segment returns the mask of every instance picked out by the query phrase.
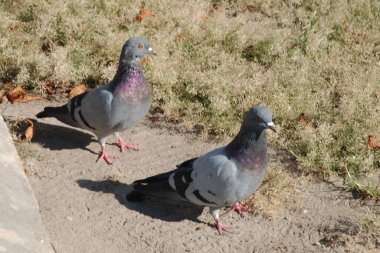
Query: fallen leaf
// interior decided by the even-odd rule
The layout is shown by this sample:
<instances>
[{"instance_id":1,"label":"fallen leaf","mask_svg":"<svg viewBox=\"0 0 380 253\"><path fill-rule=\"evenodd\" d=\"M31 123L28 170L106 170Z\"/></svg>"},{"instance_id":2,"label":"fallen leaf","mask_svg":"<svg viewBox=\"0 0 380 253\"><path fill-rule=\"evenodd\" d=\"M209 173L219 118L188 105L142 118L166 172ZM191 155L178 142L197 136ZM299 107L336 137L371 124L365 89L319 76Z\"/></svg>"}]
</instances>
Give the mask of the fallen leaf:
<instances>
[{"instance_id":1,"label":"fallen leaf","mask_svg":"<svg viewBox=\"0 0 380 253\"><path fill-rule=\"evenodd\" d=\"M13 104L13 103L20 102L25 102L42 99L42 97L40 96L31 96L26 93L26 91L19 86L16 87L16 88L6 94L7 99Z\"/></svg>"},{"instance_id":2,"label":"fallen leaf","mask_svg":"<svg viewBox=\"0 0 380 253\"><path fill-rule=\"evenodd\" d=\"M48 83L45 85L45 90L48 95L52 95L54 92L52 84Z\"/></svg>"},{"instance_id":3,"label":"fallen leaf","mask_svg":"<svg viewBox=\"0 0 380 253\"><path fill-rule=\"evenodd\" d=\"M368 138L367 148L371 150L373 150L380 149L380 143L378 141L376 136L374 135L369 135Z\"/></svg>"},{"instance_id":4,"label":"fallen leaf","mask_svg":"<svg viewBox=\"0 0 380 253\"><path fill-rule=\"evenodd\" d=\"M305 113L301 113L299 118L299 122L305 127L307 127L309 125L306 120L305 117Z\"/></svg>"},{"instance_id":5,"label":"fallen leaf","mask_svg":"<svg viewBox=\"0 0 380 253\"><path fill-rule=\"evenodd\" d=\"M86 86L84 85L80 85L78 86L77 86L72 89L71 90L68 95L70 99L83 93L87 91L88 90Z\"/></svg>"},{"instance_id":6,"label":"fallen leaf","mask_svg":"<svg viewBox=\"0 0 380 253\"><path fill-rule=\"evenodd\" d=\"M184 32L182 31L180 31L176 37L175 41L177 44L182 42L184 39Z\"/></svg>"},{"instance_id":7,"label":"fallen leaf","mask_svg":"<svg viewBox=\"0 0 380 253\"><path fill-rule=\"evenodd\" d=\"M155 17L156 15L153 11L143 8L145 9L141 9L139 13L136 17L136 20L140 22L142 22L145 18L150 17Z\"/></svg>"},{"instance_id":8,"label":"fallen leaf","mask_svg":"<svg viewBox=\"0 0 380 253\"><path fill-rule=\"evenodd\" d=\"M29 142L31 141L35 134L35 131L33 122L31 120L28 119L24 121L28 124L28 126L25 131L24 133L25 137L25 140Z\"/></svg>"},{"instance_id":9,"label":"fallen leaf","mask_svg":"<svg viewBox=\"0 0 380 253\"><path fill-rule=\"evenodd\" d=\"M3 101L4 95L6 92L13 84L14 83L10 82L4 85L4 86L0 91L0 103L4 102Z\"/></svg>"},{"instance_id":10,"label":"fallen leaf","mask_svg":"<svg viewBox=\"0 0 380 253\"><path fill-rule=\"evenodd\" d=\"M256 12L260 11L260 8L257 6L253 4L248 5L246 6L249 12Z\"/></svg>"}]
</instances>

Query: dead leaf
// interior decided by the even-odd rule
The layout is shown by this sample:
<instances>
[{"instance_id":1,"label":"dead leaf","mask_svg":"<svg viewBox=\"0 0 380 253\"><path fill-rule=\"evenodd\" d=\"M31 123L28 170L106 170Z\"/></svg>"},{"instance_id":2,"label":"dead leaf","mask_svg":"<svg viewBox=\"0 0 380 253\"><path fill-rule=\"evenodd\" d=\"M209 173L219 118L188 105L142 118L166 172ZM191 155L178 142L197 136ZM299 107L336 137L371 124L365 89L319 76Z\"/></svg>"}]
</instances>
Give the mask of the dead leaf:
<instances>
[{"instance_id":1,"label":"dead leaf","mask_svg":"<svg viewBox=\"0 0 380 253\"><path fill-rule=\"evenodd\" d=\"M32 121L28 119L25 120L25 121L28 125L28 127L26 129L24 133L25 137L25 140L29 142L30 142L35 135L35 132L34 125Z\"/></svg>"},{"instance_id":2,"label":"dead leaf","mask_svg":"<svg viewBox=\"0 0 380 253\"><path fill-rule=\"evenodd\" d=\"M307 127L309 125L306 120L305 117L305 113L301 113L299 118L299 122L305 127Z\"/></svg>"},{"instance_id":3,"label":"dead leaf","mask_svg":"<svg viewBox=\"0 0 380 253\"><path fill-rule=\"evenodd\" d=\"M14 83L10 82L4 85L4 86L0 91L0 103L4 102L3 101L4 95L9 89L13 84Z\"/></svg>"},{"instance_id":4,"label":"dead leaf","mask_svg":"<svg viewBox=\"0 0 380 253\"><path fill-rule=\"evenodd\" d=\"M380 143L378 141L376 136L374 135L369 135L368 138L367 148L370 150L375 150L380 149Z\"/></svg>"},{"instance_id":5,"label":"dead leaf","mask_svg":"<svg viewBox=\"0 0 380 253\"><path fill-rule=\"evenodd\" d=\"M78 86L77 86L72 89L71 90L68 95L70 99L83 93L87 91L88 90L86 86L84 85L80 85Z\"/></svg>"},{"instance_id":6,"label":"dead leaf","mask_svg":"<svg viewBox=\"0 0 380 253\"><path fill-rule=\"evenodd\" d=\"M142 22L145 18L150 17L155 17L156 15L153 11L143 8L145 9L141 9L139 13L136 17L136 20L140 22Z\"/></svg>"},{"instance_id":7,"label":"dead leaf","mask_svg":"<svg viewBox=\"0 0 380 253\"><path fill-rule=\"evenodd\" d=\"M26 93L26 91L19 86L16 87L16 88L6 94L7 99L13 104L14 103L21 102L25 102L42 99L42 97L40 96L31 96Z\"/></svg>"},{"instance_id":8,"label":"dead leaf","mask_svg":"<svg viewBox=\"0 0 380 253\"><path fill-rule=\"evenodd\" d=\"M260 7L257 6L253 4L248 5L246 6L249 12L256 12L260 11Z\"/></svg>"},{"instance_id":9,"label":"dead leaf","mask_svg":"<svg viewBox=\"0 0 380 253\"><path fill-rule=\"evenodd\" d=\"M45 90L48 95L52 95L54 92L52 84L48 83L45 85Z\"/></svg>"},{"instance_id":10,"label":"dead leaf","mask_svg":"<svg viewBox=\"0 0 380 253\"><path fill-rule=\"evenodd\" d=\"M182 31L180 31L176 37L175 41L177 44L182 42L184 39L184 32Z\"/></svg>"}]
</instances>

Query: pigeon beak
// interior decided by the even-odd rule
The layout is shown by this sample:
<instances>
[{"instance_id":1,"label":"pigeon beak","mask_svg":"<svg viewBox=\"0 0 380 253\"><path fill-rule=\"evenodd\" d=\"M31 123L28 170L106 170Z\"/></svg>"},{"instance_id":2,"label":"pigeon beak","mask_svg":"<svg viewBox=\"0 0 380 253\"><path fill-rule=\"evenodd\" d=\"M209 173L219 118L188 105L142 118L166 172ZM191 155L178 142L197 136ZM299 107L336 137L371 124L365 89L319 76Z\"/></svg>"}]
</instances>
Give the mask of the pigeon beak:
<instances>
[{"instance_id":1,"label":"pigeon beak","mask_svg":"<svg viewBox=\"0 0 380 253\"><path fill-rule=\"evenodd\" d=\"M267 124L268 128L277 133L276 128L275 130L275 126L273 122L268 122Z\"/></svg>"},{"instance_id":2,"label":"pigeon beak","mask_svg":"<svg viewBox=\"0 0 380 253\"><path fill-rule=\"evenodd\" d=\"M156 55L157 55L153 50L151 47L148 48L149 54Z\"/></svg>"}]
</instances>

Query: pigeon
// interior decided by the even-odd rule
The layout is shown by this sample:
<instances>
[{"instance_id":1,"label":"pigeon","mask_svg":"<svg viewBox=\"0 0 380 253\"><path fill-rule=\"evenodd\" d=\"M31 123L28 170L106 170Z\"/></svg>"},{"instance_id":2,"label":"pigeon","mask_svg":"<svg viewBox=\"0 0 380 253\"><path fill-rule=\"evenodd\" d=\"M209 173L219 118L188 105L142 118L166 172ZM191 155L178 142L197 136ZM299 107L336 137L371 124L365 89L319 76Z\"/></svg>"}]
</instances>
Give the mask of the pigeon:
<instances>
[{"instance_id":1,"label":"pigeon","mask_svg":"<svg viewBox=\"0 0 380 253\"><path fill-rule=\"evenodd\" d=\"M223 231L231 233L230 229L223 226L220 221L219 215L220 209L230 205L240 214L248 209L239 202L248 197L255 192L263 181L268 164L268 160L266 134L265 130L270 129L276 132L275 126L272 120L272 115L268 108L259 106L253 108L248 112L236 137L227 145L216 149L202 156L188 160L178 165L174 170L133 182L133 189L127 196L127 200L131 202L141 201L150 197L156 198L173 202L193 204L198 206L209 207L210 212L215 220L216 228L220 235Z\"/></svg>"},{"instance_id":2,"label":"pigeon","mask_svg":"<svg viewBox=\"0 0 380 253\"><path fill-rule=\"evenodd\" d=\"M139 122L141 118L147 114L150 108L152 100L152 95L150 87L144 77L141 67L141 59L145 56L151 54L155 54L147 39L143 37L134 37L126 41L122 48L118 68L113 80L107 84L87 92L74 97L65 105L57 107L45 107L44 110L36 115L37 118L41 118L52 117L68 125L91 131L96 135L101 146L101 152L97 160L101 159L105 160L108 164L112 164L111 160L114 156L107 153L105 148L106 138L113 133L119 142L115 143L122 152L125 148L137 150L136 145L126 143L120 136L120 132L133 126Z\"/></svg>"}]
</instances>

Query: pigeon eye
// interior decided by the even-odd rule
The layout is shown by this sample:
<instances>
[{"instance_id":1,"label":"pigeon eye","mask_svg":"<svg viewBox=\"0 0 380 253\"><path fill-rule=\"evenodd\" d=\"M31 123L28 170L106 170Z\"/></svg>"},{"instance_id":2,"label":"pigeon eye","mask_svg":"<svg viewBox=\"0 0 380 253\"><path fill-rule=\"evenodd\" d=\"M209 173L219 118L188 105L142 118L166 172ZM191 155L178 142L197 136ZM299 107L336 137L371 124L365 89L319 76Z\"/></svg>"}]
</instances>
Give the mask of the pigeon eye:
<instances>
[{"instance_id":1,"label":"pigeon eye","mask_svg":"<svg viewBox=\"0 0 380 253\"><path fill-rule=\"evenodd\" d=\"M140 45L139 43L137 47L140 49L143 49L144 48L144 44L140 43Z\"/></svg>"},{"instance_id":2,"label":"pigeon eye","mask_svg":"<svg viewBox=\"0 0 380 253\"><path fill-rule=\"evenodd\" d=\"M256 121L261 121L262 120L261 117L257 116L256 117Z\"/></svg>"}]
</instances>

